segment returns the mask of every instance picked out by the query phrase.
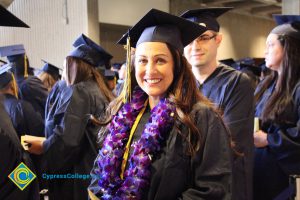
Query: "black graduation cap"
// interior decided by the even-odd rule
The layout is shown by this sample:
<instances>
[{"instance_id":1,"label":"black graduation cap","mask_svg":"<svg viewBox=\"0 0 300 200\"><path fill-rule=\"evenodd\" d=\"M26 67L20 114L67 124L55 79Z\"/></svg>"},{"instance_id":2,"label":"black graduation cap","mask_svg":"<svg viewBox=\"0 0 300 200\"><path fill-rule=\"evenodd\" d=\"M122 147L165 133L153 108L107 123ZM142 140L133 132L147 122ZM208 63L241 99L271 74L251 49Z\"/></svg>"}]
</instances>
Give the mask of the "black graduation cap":
<instances>
[{"instance_id":1,"label":"black graduation cap","mask_svg":"<svg viewBox=\"0 0 300 200\"><path fill-rule=\"evenodd\" d=\"M2 60L0 60L0 63L7 64L7 62Z\"/></svg>"},{"instance_id":2,"label":"black graduation cap","mask_svg":"<svg viewBox=\"0 0 300 200\"><path fill-rule=\"evenodd\" d=\"M278 25L271 31L271 33L279 35L286 35L300 40L300 15L274 15L273 17Z\"/></svg>"},{"instance_id":3,"label":"black graduation cap","mask_svg":"<svg viewBox=\"0 0 300 200\"><path fill-rule=\"evenodd\" d=\"M233 58L227 58L229 59L225 59L219 60L219 62L232 67L235 68L236 68L237 62L236 64L236 60L235 62Z\"/></svg>"},{"instance_id":4,"label":"black graduation cap","mask_svg":"<svg viewBox=\"0 0 300 200\"><path fill-rule=\"evenodd\" d=\"M83 44L87 45L93 48L97 51L101 53L101 62L99 62L98 66L104 65L105 64L109 62L109 61L114 57L110 54L103 48L99 45L97 44L85 35L83 34L82 34L74 41L73 45L75 48Z\"/></svg>"},{"instance_id":5,"label":"black graduation cap","mask_svg":"<svg viewBox=\"0 0 300 200\"><path fill-rule=\"evenodd\" d=\"M186 19L196 23L204 27L206 27L207 30L212 30L216 32L219 32L220 26L216 19L217 18L226 12L234 8L232 7L212 7L208 8L203 8L191 10L189 10L180 15L180 17L182 17Z\"/></svg>"},{"instance_id":6,"label":"black graduation cap","mask_svg":"<svg viewBox=\"0 0 300 200\"><path fill-rule=\"evenodd\" d=\"M128 35L130 36L131 47L135 47L139 44L143 42L163 42L173 46L178 49L182 54L183 48L193 41L193 40L207 30L203 27L199 26L196 24L184 19L156 9L152 9L143 17L125 34L122 37L117 43L125 46Z\"/></svg>"},{"instance_id":7,"label":"black graduation cap","mask_svg":"<svg viewBox=\"0 0 300 200\"><path fill-rule=\"evenodd\" d=\"M45 63L42 69L42 71L49 73L55 80L59 80L61 76L60 77L59 70L60 68L42 59L43 62Z\"/></svg>"},{"instance_id":8,"label":"black graduation cap","mask_svg":"<svg viewBox=\"0 0 300 200\"><path fill-rule=\"evenodd\" d=\"M29 26L22 21L17 17L14 15L1 5L0 6L0 26L18 27L20 27L30 28Z\"/></svg>"},{"instance_id":9,"label":"black graduation cap","mask_svg":"<svg viewBox=\"0 0 300 200\"><path fill-rule=\"evenodd\" d=\"M8 85L8 83L10 83L12 79L12 74L9 72L8 72L11 68L12 67L8 64L6 64L0 67L0 89L1 89Z\"/></svg>"},{"instance_id":10,"label":"black graduation cap","mask_svg":"<svg viewBox=\"0 0 300 200\"><path fill-rule=\"evenodd\" d=\"M262 69L260 67L250 64L244 63L240 63L239 65L239 69L237 69L243 72L250 72L257 76L260 76Z\"/></svg>"},{"instance_id":11,"label":"black graduation cap","mask_svg":"<svg viewBox=\"0 0 300 200\"><path fill-rule=\"evenodd\" d=\"M111 70L105 70L104 73L105 78L108 80L113 80L116 76L116 72Z\"/></svg>"}]
</instances>

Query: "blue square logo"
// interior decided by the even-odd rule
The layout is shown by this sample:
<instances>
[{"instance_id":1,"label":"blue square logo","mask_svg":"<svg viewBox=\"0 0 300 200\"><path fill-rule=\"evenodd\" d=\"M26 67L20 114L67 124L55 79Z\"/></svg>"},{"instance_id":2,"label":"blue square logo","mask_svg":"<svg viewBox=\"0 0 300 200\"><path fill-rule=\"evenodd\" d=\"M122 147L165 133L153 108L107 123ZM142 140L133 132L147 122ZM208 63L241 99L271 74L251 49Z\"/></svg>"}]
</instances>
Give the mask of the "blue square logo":
<instances>
[{"instance_id":1,"label":"blue square logo","mask_svg":"<svg viewBox=\"0 0 300 200\"><path fill-rule=\"evenodd\" d=\"M36 177L36 176L22 161L9 175L10 180L14 182L19 188L20 190L24 190Z\"/></svg>"}]
</instances>

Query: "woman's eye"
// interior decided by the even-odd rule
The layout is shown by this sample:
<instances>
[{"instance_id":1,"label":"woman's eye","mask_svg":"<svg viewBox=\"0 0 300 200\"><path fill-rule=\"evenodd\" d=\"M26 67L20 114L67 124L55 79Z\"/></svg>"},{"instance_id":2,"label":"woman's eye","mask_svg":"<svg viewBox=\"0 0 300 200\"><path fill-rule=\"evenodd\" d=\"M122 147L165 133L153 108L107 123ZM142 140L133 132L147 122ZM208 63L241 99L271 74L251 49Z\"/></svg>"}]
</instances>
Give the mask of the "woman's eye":
<instances>
[{"instance_id":1,"label":"woman's eye","mask_svg":"<svg viewBox=\"0 0 300 200\"><path fill-rule=\"evenodd\" d=\"M141 64L139 65L147 63L147 60L145 59L138 59L138 64Z\"/></svg>"},{"instance_id":2,"label":"woman's eye","mask_svg":"<svg viewBox=\"0 0 300 200\"><path fill-rule=\"evenodd\" d=\"M158 64L165 64L166 63L165 59L159 58L158 58L156 62Z\"/></svg>"}]
</instances>

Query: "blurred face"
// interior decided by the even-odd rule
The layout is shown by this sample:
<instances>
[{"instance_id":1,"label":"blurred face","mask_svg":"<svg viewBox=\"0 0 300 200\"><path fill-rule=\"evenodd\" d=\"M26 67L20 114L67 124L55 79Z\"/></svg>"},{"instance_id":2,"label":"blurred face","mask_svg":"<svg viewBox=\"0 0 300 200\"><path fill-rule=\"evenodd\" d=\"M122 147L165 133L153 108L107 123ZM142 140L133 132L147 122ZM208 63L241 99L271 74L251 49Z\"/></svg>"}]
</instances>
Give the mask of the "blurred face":
<instances>
[{"instance_id":1,"label":"blurred face","mask_svg":"<svg viewBox=\"0 0 300 200\"><path fill-rule=\"evenodd\" d=\"M283 48L279 40L278 39L278 35L274 34L271 33L267 38L266 45L265 56L266 66L271 69L276 71L280 71L283 57Z\"/></svg>"},{"instance_id":2,"label":"blurred face","mask_svg":"<svg viewBox=\"0 0 300 200\"><path fill-rule=\"evenodd\" d=\"M222 39L221 35L215 32L208 30L184 48L184 54L190 64L194 67L208 66L211 62L215 62L217 54L217 50L220 44Z\"/></svg>"},{"instance_id":3,"label":"blurred face","mask_svg":"<svg viewBox=\"0 0 300 200\"><path fill-rule=\"evenodd\" d=\"M67 60L66 65L66 69L65 74L66 72L66 82L68 86L73 85L75 81L77 70L77 66L76 62L71 60Z\"/></svg>"},{"instance_id":4,"label":"blurred face","mask_svg":"<svg viewBox=\"0 0 300 200\"><path fill-rule=\"evenodd\" d=\"M157 42L145 42L138 45L136 49L135 56L135 74L138 84L150 97L159 98L163 97L173 81L173 72L174 62L170 51L165 43Z\"/></svg>"}]
</instances>

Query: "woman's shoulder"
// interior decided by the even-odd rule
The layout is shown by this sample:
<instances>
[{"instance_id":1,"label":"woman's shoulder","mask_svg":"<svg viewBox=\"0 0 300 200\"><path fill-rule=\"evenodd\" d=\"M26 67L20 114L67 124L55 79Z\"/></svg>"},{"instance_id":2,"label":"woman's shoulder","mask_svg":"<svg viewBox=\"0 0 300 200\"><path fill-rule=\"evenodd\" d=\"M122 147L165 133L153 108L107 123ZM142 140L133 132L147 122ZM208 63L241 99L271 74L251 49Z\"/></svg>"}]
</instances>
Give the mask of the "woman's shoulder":
<instances>
[{"instance_id":1,"label":"woman's shoulder","mask_svg":"<svg viewBox=\"0 0 300 200\"><path fill-rule=\"evenodd\" d=\"M293 92L293 97L295 101L297 104L298 105L300 105L300 80L296 85Z\"/></svg>"},{"instance_id":2,"label":"woman's shoulder","mask_svg":"<svg viewBox=\"0 0 300 200\"><path fill-rule=\"evenodd\" d=\"M220 116L214 107L203 102L197 102L193 107L193 111L192 109L191 115L195 120L196 122L199 121L203 122L204 121L211 123L213 121L217 120L221 120L221 118Z\"/></svg>"}]
</instances>

